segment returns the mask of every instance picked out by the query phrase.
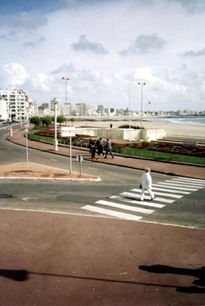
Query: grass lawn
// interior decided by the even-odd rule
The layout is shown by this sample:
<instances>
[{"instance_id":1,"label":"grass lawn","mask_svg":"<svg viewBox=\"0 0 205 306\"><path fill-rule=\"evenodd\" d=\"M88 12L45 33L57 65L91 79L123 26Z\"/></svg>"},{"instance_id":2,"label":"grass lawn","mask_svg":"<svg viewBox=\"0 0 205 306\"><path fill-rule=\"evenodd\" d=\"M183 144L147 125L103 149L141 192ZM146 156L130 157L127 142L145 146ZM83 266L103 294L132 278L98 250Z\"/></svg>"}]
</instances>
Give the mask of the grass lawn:
<instances>
[{"instance_id":1,"label":"grass lawn","mask_svg":"<svg viewBox=\"0 0 205 306\"><path fill-rule=\"evenodd\" d=\"M118 143L113 144L112 149L113 152L129 156L134 156L144 158L150 158L156 160L164 160L171 161L188 163L193 164L198 164L205 165L205 157L192 156L190 155L173 153L167 152L162 152L156 151L149 149L157 142L151 142L145 147L143 147L143 143L137 143L139 144L133 143L128 144L130 145L122 144L116 144ZM34 140L47 142L51 143L55 142L53 137L35 135L35 131L36 132L43 129L33 129L29 134L29 138ZM62 143L69 142L67 141L69 140L65 141L64 140L59 138L57 142Z\"/></svg>"}]
</instances>

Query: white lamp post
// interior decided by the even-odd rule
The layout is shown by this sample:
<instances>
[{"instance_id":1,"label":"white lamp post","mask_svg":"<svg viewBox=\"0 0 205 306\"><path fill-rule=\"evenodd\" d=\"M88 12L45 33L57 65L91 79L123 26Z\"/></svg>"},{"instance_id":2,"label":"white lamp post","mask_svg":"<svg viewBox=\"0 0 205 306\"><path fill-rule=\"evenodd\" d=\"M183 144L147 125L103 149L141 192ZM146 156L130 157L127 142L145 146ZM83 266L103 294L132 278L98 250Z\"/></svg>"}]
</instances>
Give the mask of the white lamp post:
<instances>
[{"instance_id":1,"label":"white lamp post","mask_svg":"<svg viewBox=\"0 0 205 306\"><path fill-rule=\"evenodd\" d=\"M142 140L142 124L143 110L143 87L147 84L144 82L138 82L138 85L142 86L141 87L141 136L140 134L141 138Z\"/></svg>"},{"instance_id":2,"label":"white lamp post","mask_svg":"<svg viewBox=\"0 0 205 306\"><path fill-rule=\"evenodd\" d=\"M56 101L54 101L54 150L57 151L58 151L58 147L57 132L57 110L58 102Z\"/></svg>"},{"instance_id":3,"label":"white lamp post","mask_svg":"<svg viewBox=\"0 0 205 306\"><path fill-rule=\"evenodd\" d=\"M26 121L25 126L26 140L26 161L28 165L28 136L29 122L29 107L27 107L26 110Z\"/></svg>"},{"instance_id":4,"label":"white lamp post","mask_svg":"<svg viewBox=\"0 0 205 306\"><path fill-rule=\"evenodd\" d=\"M67 106L68 100L68 86L67 81L70 80L70 77L64 77L63 75L62 79L65 80L65 100L66 114L66 127L67 125L67 117L68 113L67 115L67 110L68 104Z\"/></svg>"},{"instance_id":5,"label":"white lamp post","mask_svg":"<svg viewBox=\"0 0 205 306\"><path fill-rule=\"evenodd\" d=\"M12 123L12 119L11 108L11 104L9 104L9 114L10 128L10 136L13 137L13 132Z\"/></svg>"}]
</instances>

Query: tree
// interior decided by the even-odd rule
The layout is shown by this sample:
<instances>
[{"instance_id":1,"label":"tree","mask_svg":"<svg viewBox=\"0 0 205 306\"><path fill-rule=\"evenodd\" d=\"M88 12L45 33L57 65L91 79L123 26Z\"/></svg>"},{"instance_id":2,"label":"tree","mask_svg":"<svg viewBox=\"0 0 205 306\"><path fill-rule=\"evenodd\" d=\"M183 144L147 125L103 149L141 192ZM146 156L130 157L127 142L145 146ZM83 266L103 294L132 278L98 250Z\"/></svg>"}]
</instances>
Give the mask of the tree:
<instances>
[{"instance_id":1,"label":"tree","mask_svg":"<svg viewBox=\"0 0 205 306\"><path fill-rule=\"evenodd\" d=\"M75 120L75 118L70 118L70 120L73 127L73 124Z\"/></svg>"},{"instance_id":2,"label":"tree","mask_svg":"<svg viewBox=\"0 0 205 306\"><path fill-rule=\"evenodd\" d=\"M57 117L57 122L61 124L60 125L64 122L66 121L64 120L66 120L64 116L60 115L58 116Z\"/></svg>"},{"instance_id":3,"label":"tree","mask_svg":"<svg viewBox=\"0 0 205 306\"><path fill-rule=\"evenodd\" d=\"M41 121L40 117L36 116L34 116L30 118L30 122L35 125L35 129L40 125Z\"/></svg>"},{"instance_id":4,"label":"tree","mask_svg":"<svg viewBox=\"0 0 205 306\"><path fill-rule=\"evenodd\" d=\"M42 117L41 120L42 124L46 126L47 127L52 124L52 118L48 116L46 117Z\"/></svg>"}]
</instances>

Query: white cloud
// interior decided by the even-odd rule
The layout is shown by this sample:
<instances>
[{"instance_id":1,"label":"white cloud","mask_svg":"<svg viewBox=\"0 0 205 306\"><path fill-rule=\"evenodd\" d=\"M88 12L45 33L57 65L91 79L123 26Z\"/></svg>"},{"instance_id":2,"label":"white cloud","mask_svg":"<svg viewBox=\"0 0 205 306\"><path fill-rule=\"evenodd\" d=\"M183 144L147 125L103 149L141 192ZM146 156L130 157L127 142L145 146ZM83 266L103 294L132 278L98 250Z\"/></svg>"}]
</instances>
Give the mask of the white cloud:
<instances>
[{"instance_id":1,"label":"white cloud","mask_svg":"<svg viewBox=\"0 0 205 306\"><path fill-rule=\"evenodd\" d=\"M191 6L184 1L153 0L104 1L75 1L69 2L66 9L47 11L47 13L26 12L7 18L1 18L0 22L5 24L0 28L1 52L5 55L0 58L0 75L1 85L6 87L14 83L27 91L39 104L54 97L64 101L64 84L62 80L62 75L69 76L70 100L73 104L82 101L96 105L102 103L108 106L127 107L129 86L127 85L129 80L133 81L133 101L139 100L139 88L134 85L136 81L146 80L147 84L144 96L155 101L155 105L158 109L162 108L175 109L179 107L179 102L187 108L192 108L195 102L198 109L204 109L204 97L203 99L205 77L204 72L205 68L201 60L204 53L203 35L205 23L205 11L197 12L200 2L192 2L196 12L192 15L188 10ZM136 107L139 105L133 102Z\"/></svg>"},{"instance_id":2,"label":"white cloud","mask_svg":"<svg viewBox=\"0 0 205 306\"><path fill-rule=\"evenodd\" d=\"M11 86L14 87L23 85L28 77L28 75L24 67L18 63L8 63L10 64L3 65L0 69L0 79L2 84L7 87Z\"/></svg>"}]
</instances>

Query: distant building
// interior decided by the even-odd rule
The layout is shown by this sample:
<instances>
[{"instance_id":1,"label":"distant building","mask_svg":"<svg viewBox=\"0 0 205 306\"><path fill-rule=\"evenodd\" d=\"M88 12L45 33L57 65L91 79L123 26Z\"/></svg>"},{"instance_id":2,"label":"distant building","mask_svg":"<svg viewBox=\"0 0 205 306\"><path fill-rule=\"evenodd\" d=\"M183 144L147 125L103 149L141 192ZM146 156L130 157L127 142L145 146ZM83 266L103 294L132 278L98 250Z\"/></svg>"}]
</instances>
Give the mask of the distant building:
<instances>
[{"instance_id":1,"label":"distant building","mask_svg":"<svg viewBox=\"0 0 205 306\"><path fill-rule=\"evenodd\" d=\"M76 114L79 116L92 116L94 113L94 109L92 104L78 103L76 105Z\"/></svg>"},{"instance_id":2,"label":"distant building","mask_svg":"<svg viewBox=\"0 0 205 306\"><path fill-rule=\"evenodd\" d=\"M97 112L99 116L104 116L105 114L104 105L98 105L97 108Z\"/></svg>"},{"instance_id":3,"label":"distant building","mask_svg":"<svg viewBox=\"0 0 205 306\"><path fill-rule=\"evenodd\" d=\"M46 116L50 116L51 115L50 110L50 104L48 103L42 103L38 108L38 116L42 117Z\"/></svg>"},{"instance_id":4,"label":"distant building","mask_svg":"<svg viewBox=\"0 0 205 306\"><path fill-rule=\"evenodd\" d=\"M54 98L50 101L49 106L50 106L49 109L52 116L54 113L55 108L55 104L57 104L57 111L59 111L60 107L60 101L56 98Z\"/></svg>"},{"instance_id":5,"label":"distant building","mask_svg":"<svg viewBox=\"0 0 205 306\"><path fill-rule=\"evenodd\" d=\"M62 115L66 118L72 115L72 104L70 103L64 103L61 107L61 115Z\"/></svg>"}]
</instances>

